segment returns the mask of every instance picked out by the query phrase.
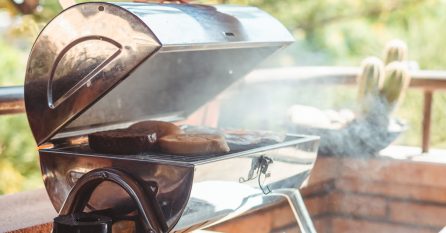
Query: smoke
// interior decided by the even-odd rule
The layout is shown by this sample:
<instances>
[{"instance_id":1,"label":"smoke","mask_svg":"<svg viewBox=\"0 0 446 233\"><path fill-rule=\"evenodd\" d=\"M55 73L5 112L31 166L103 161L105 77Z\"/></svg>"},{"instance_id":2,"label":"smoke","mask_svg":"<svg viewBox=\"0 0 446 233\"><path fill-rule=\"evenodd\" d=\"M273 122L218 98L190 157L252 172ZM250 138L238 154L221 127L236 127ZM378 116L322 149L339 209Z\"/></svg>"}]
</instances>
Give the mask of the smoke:
<instances>
[{"instance_id":1,"label":"smoke","mask_svg":"<svg viewBox=\"0 0 446 233\"><path fill-rule=\"evenodd\" d=\"M254 83L245 79L233 86L225 92L221 101L222 109L220 112L220 125L227 128L242 128L270 130L287 130L287 112L290 107L297 104L315 106L322 108L331 106L331 93L326 91L327 89L316 84L299 85L297 82L291 85L286 81L278 81ZM255 72L256 75L262 72Z\"/></svg>"},{"instance_id":2,"label":"smoke","mask_svg":"<svg viewBox=\"0 0 446 233\"><path fill-rule=\"evenodd\" d=\"M370 111L364 115L355 114L356 88L352 87L333 85L330 78L320 79L316 82L311 82L311 77L306 79L304 74L298 73L300 68L280 68L282 69L259 70L225 91L221 103L219 126L223 128L231 128L278 131L298 134L319 135L321 139L319 154L331 156L369 157L376 154L391 143L405 128L403 124L389 117L390 108L384 98L372 97ZM335 127L330 122L335 114L337 118L345 118L344 114L338 112L345 112L349 113L346 120ZM300 124L293 121L293 117L300 118L301 121L312 121L312 124ZM290 82L295 74L294 80L302 80ZM290 118L290 112L296 115ZM300 106L313 106L308 108ZM331 111L321 111L329 109Z\"/></svg>"}]
</instances>

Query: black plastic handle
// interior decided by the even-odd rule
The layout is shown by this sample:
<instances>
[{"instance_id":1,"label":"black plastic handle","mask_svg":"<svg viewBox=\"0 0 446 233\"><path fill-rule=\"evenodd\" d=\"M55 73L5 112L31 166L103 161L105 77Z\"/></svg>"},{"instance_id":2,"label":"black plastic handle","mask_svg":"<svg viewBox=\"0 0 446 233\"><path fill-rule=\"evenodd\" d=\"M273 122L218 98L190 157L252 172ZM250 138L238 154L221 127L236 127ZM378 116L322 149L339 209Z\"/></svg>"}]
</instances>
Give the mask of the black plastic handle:
<instances>
[{"instance_id":1,"label":"black plastic handle","mask_svg":"<svg viewBox=\"0 0 446 233\"><path fill-rule=\"evenodd\" d=\"M145 231L150 233L159 232L167 232L167 225L163 218L162 213L154 194L153 191L148 188L144 188L136 179L124 172L113 168L100 168L91 171L82 176L76 183L70 192L61 209L58 215L67 215L82 212L89 200L93 192L99 184L105 181L109 181L117 184L125 190L133 200L138 208L140 219Z\"/></svg>"}]
</instances>

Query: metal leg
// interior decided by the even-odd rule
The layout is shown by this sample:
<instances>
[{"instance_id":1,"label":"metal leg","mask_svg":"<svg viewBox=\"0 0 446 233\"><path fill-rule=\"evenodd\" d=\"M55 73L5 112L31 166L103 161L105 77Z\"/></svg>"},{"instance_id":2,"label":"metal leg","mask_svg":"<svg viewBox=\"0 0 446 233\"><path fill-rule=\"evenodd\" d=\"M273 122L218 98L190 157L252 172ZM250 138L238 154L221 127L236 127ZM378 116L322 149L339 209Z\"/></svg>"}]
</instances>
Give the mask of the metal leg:
<instances>
[{"instance_id":1,"label":"metal leg","mask_svg":"<svg viewBox=\"0 0 446 233\"><path fill-rule=\"evenodd\" d=\"M277 189L268 195L275 195L280 196L286 198L293 212L300 229L302 233L317 233L314 226L299 190L297 189Z\"/></svg>"}]
</instances>

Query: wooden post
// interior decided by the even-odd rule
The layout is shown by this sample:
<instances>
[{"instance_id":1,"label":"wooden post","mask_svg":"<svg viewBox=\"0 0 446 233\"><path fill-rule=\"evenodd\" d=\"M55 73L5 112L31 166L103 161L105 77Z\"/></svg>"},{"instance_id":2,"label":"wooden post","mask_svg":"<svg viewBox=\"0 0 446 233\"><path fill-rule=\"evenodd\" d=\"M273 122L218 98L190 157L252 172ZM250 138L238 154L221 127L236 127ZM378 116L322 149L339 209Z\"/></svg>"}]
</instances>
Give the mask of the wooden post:
<instances>
[{"instance_id":1,"label":"wooden post","mask_svg":"<svg viewBox=\"0 0 446 233\"><path fill-rule=\"evenodd\" d=\"M425 90L424 93L424 106L423 111L422 132L422 153L427 153L429 152L430 140L431 122L432 106L433 98L433 94L432 90Z\"/></svg>"}]
</instances>

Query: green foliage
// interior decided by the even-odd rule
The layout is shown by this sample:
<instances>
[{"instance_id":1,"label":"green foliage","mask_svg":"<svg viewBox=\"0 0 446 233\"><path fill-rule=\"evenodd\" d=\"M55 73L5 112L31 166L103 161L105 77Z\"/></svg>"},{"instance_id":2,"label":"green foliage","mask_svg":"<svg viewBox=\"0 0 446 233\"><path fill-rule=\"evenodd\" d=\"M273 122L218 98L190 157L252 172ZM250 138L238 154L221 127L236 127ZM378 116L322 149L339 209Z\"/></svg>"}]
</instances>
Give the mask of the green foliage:
<instances>
[{"instance_id":1,"label":"green foliage","mask_svg":"<svg viewBox=\"0 0 446 233\"><path fill-rule=\"evenodd\" d=\"M0 175L0 194L14 192L31 189L41 185L41 181L39 167L37 160L38 157L35 143L26 120L26 115L20 115L2 116L0 119L0 125L2 129L0 132Z\"/></svg>"},{"instance_id":2,"label":"green foliage","mask_svg":"<svg viewBox=\"0 0 446 233\"><path fill-rule=\"evenodd\" d=\"M0 38L0 86L21 85L24 77L24 68L26 64L26 51L23 51L17 48L12 47L8 42Z\"/></svg>"},{"instance_id":3,"label":"green foliage","mask_svg":"<svg viewBox=\"0 0 446 233\"><path fill-rule=\"evenodd\" d=\"M31 189L42 185L39 168L36 146L28 125L25 114L16 115L0 116L0 194L15 192ZM19 44L12 40L13 38L22 39L9 35L6 37L0 37L0 74L0 86L23 85L25 67L29 46L19 47ZM25 39L25 44L27 44L28 39Z\"/></svg>"}]
</instances>

